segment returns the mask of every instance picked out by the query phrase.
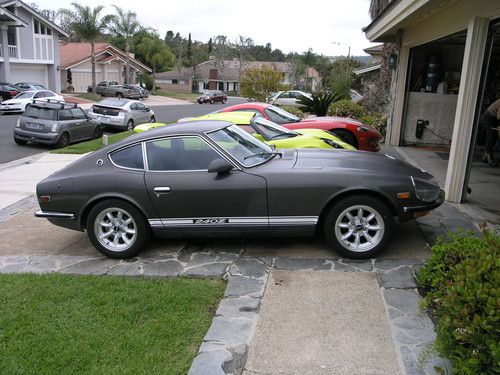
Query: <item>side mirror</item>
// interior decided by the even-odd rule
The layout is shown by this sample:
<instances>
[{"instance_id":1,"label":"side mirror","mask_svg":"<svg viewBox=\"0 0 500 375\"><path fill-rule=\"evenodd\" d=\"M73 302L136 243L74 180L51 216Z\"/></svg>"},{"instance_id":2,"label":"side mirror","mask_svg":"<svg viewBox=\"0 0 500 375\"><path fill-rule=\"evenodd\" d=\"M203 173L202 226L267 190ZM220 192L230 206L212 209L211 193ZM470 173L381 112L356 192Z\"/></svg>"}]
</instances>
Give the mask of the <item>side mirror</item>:
<instances>
[{"instance_id":1,"label":"side mirror","mask_svg":"<svg viewBox=\"0 0 500 375\"><path fill-rule=\"evenodd\" d=\"M211 173L217 173L219 174L228 173L233 169L233 165L227 161L221 158L216 158L218 159L214 159L209 165L208 168L208 172Z\"/></svg>"}]
</instances>

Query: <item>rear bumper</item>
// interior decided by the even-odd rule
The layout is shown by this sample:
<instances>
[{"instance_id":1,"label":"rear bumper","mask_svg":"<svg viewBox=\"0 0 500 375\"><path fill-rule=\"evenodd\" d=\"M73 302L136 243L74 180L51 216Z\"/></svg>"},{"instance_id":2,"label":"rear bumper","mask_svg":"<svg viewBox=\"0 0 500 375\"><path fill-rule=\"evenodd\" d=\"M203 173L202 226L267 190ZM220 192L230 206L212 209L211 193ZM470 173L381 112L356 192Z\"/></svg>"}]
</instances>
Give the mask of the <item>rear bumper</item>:
<instances>
[{"instance_id":1,"label":"rear bumper","mask_svg":"<svg viewBox=\"0 0 500 375\"><path fill-rule=\"evenodd\" d=\"M441 190L439 196L435 201L427 203L422 205L412 206L407 206L403 207L403 211L406 213L412 213L425 211L429 211L438 207L442 204L443 204L444 200L445 194L443 190Z\"/></svg>"},{"instance_id":2,"label":"rear bumper","mask_svg":"<svg viewBox=\"0 0 500 375\"><path fill-rule=\"evenodd\" d=\"M58 133L43 133L31 131L22 130L22 129L15 128L14 133L14 138L17 139L30 142L44 144L52 145L56 143L58 139L59 135Z\"/></svg>"},{"instance_id":3,"label":"rear bumper","mask_svg":"<svg viewBox=\"0 0 500 375\"><path fill-rule=\"evenodd\" d=\"M35 212L35 217L42 218L63 219L69 220L73 220L75 219L75 215L71 213L56 212L44 211L40 210Z\"/></svg>"}]
</instances>

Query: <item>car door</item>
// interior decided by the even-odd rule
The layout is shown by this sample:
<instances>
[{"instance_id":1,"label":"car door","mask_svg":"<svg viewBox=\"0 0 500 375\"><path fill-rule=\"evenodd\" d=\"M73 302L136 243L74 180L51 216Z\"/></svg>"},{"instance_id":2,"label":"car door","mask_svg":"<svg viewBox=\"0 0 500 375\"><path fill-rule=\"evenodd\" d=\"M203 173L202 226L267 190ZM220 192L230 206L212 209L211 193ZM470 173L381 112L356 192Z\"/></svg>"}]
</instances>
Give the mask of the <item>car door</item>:
<instances>
[{"instance_id":1,"label":"car door","mask_svg":"<svg viewBox=\"0 0 500 375\"><path fill-rule=\"evenodd\" d=\"M89 120L84 111L80 108L73 108L70 109L72 117L74 121L73 125L79 137L78 139L87 139L93 137L94 128L93 124Z\"/></svg>"},{"instance_id":2,"label":"car door","mask_svg":"<svg viewBox=\"0 0 500 375\"><path fill-rule=\"evenodd\" d=\"M144 104L140 103L136 103L137 107L137 115L140 116L140 123L146 123L150 121L150 115L148 110Z\"/></svg>"},{"instance_id":3,"label":"car door","mask_svg":"<svg viewBox=\"0 0 500 375\"><path fill-rule=\"evenodd\" d=\"M150 141L145 144L148 168L145 173L145 183L150 198L156 209L158 217L151 221L152 225L162 226L168 231L180 232L193 231L202 234L208 234L212 232L250 232L268 230L267 198L266 181L263 177L250 174L236 167L230 172L225 174L209 173L208 166L213 160L224 157L201 137L195 136L179 136Z\"/></svg>"},{"instance_id":4,"label":"car door","mask_svg":"<svg viewBox=\"0 0 500 375\"><path fill-rule=\"evenodd\" d=\"M69 108L59 109L58 118L60 124L59 133L61 134L66 130L69 134L71 142L81 139L81 132L79 128L75 126L76 120L74 119L70 109Z\"/></svg>"}]
</instances>

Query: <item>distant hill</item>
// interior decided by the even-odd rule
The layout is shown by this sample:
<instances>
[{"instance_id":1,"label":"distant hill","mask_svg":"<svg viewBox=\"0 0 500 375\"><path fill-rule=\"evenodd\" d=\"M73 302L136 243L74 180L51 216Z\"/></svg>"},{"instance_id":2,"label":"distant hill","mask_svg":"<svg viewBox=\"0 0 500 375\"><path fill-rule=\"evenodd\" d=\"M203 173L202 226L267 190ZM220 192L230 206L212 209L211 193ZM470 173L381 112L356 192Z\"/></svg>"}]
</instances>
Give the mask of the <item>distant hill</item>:
<instances>
[{"instance_id":1,"label":"distant hill","mask_svg":"<svg viewBox=\"0 0 500 375\"><path fill-rule=\"evenodd\" d=\"M363 65L367 65L371 63L373 61L373 57L369 55L362 55L360 56L352 56L353 59L357 61L361 64ZM346 57L344 56L329 56L330 61L333 62L339 58L342 57Z\"/></svg>"}]
</instances>

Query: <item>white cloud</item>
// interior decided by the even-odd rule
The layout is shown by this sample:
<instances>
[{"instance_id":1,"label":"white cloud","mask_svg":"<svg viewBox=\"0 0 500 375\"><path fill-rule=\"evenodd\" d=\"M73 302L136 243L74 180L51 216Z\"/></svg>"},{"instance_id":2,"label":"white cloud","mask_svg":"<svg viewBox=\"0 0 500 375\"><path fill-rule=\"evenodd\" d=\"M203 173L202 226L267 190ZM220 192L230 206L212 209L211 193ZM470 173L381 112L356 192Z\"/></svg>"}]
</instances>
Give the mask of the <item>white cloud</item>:
<instances>
[{"instance_id":1,"label":"white cloud","mask_svg":"<svg viewBox=\"0 0 500 375\"><path fill-rule=\"evenodd\" d=\"M81 4L93 6L98 4L105 5L108 12L112 12L111 4L117 4L122 7L136 12L140 21L144 24L157 29L162 37L169 29L187 36L190 31L194 40L208 41L211 36L222 34L234 40L240 34L254 39L257 44L271 43L274 48L279 48L285 52L295 51L302 52L311 47L316 53L328 55L346 55L349 45L353 55L365 54L362 50L370 45L361 29L370 22L368 14L369 0L311 0L307 1L301 0L276 1L262 0L245 1L237 0L219 0L210 2L189 0L180 1L126 0L87 0ZM37 0L38 5L42 8L57 9L61 7L70 7L72 0ZM342 42L337 46L331 42Z\"/></svg>"}]
</instances>

